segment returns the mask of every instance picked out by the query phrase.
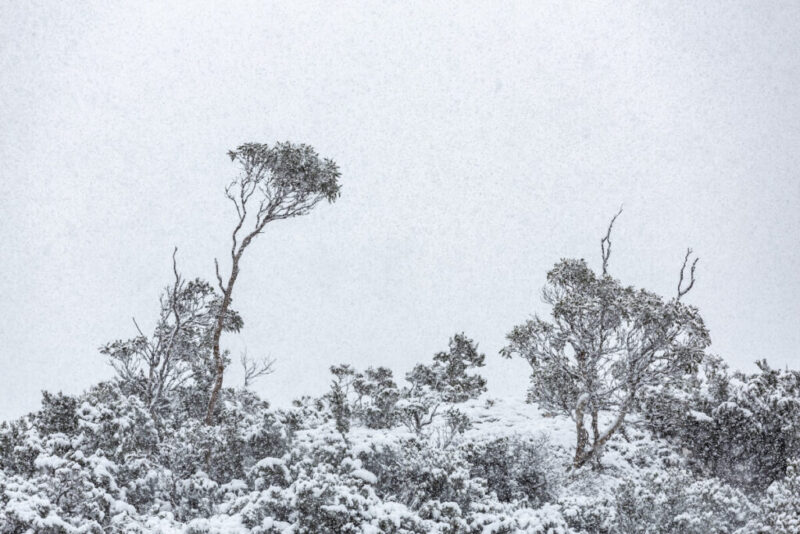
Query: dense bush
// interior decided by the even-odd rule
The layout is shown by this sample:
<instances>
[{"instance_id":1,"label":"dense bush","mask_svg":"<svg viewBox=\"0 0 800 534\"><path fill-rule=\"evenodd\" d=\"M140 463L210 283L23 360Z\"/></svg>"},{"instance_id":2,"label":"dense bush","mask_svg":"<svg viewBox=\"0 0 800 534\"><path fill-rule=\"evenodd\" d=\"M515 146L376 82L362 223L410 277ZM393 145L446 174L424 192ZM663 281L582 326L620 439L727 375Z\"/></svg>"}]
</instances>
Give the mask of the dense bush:
<instances>
[{"instance_id":1,"label":"dense bush","mask_svg":"<svg viewBox=\"0 0 800 534\"><path fill-rule=\"evenodd\" d=\"M716 479L695 480L686 473L672 471L647 473L643 480L629 480L624 482L617 493L615 505L615 518L611 532L666 534L715 534L732 533L741 528L753 517L755 509L744 494Z\"/></svg>"},{"instance_id":2,"label":"dense bush","mask_svg":"<svg viewBox=\"0 0 800 534\"><path fill-rule=\"evenodd\" d=\"M569 451L540 435L493 432L505 427L502 406L476 402L461 407L477 427L443 440L448 424L445 411L427 435L418 435L401 427L373 429L355 416L345 442L324 399L303 398L288 410L274 410L247 390L223 390L219 425L203 425L202 414L192 419L161 415L158 425L142 400L106 382L79 396L46 395L41 410L0 427L0 533L172 532L215 533L342 532L437 533L665 533L794 533L800 521L796 464L790 464L765 492L743 492L723 478L708 476L682 455L684 444L675 434L667 440L652 439L647 430L634 427L610 443L603 469L564 470L570 463ZM573 427L568 421L549 418L565 430ZM732 381L727 394L741 387Z\"/></svg>"},{"instance_id":3,"label":"dense bush","mask_svg":"<svg viewBox=\"0 0 800 534\"><path fill-rule=\"evenodd\" d=\"M757 518L752 521L748 526L749 531L758 534L788 534L800 532L800 461L795 459L788 463L785 477L772 483L763 496Z\"/></svg>"},{"instance_id":4,"label":"dense bush","mask_svg":"<svg viewBox=\"0 0 800 534\"><path fill-rule=\"evenodd\" d=\"M561 467L553 461L552 449L545 435L526 437L518 436L498 438L488 441L465 442L463 446L470 469L471 476L485 480L488 490L494 493L501 502L520 503L534 507L554 500L559 488Z\"/></svg>"},{"instance_id":5,"label":"dense bush","mask_svg":"<svg viewBox=\"0 0 800 534\"><path fill-rule=\"evenodd\" d=\"M457 448L442 449L432 445L429 441L415 437L403 441L395 445L385 447L362 456L364 466L376 475L379 494L384 498L402 503L415 511L428 501L453 502L463 509L468 509L471 503L486 493L485 483L480 479L471 477L471 467L464 450Z\"/></svg>"},{"instance_id":6,"label":"dense bush","mask_svg":"<svg viewBox=\"0 0 800 534\"><path fill-rule=\"evenodd\" d=\"M689 452L689 458L693 466L704 475L718 477L746 491L760 492L785 474L789 459L800 456L800 371L771 369L765 361L757 362L759 371L753 374L731 373L718 358L707 356L702 374L683 380L680 388L652 388L642 398L642 410L648 425L656 435L670 439Z\"/></svg>"}]
</instances>

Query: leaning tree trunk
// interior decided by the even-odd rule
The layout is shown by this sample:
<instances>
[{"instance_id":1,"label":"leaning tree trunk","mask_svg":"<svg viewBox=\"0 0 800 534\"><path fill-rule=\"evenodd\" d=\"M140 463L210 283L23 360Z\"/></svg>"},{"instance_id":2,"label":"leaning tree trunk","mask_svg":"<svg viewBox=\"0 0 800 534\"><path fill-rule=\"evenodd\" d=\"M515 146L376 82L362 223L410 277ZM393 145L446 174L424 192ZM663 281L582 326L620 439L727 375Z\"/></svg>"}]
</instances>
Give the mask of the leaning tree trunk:
<instances>
[{"instance_id":1,"label":"leaning tree trunk","mask_svg":"<svg viewBox=\"0 0 800 534\"><path fill-rule=\"evenodd\" d=\"M223 294L223 298L216 321L212 337L212 346L215 376L214 383L211 390L205 420L206 425L212 425L215 406L221 390L223 381L225 367L220 348L220 341L225 322L225 318L231 303L233 287L238 276L239 270L238 266L242 248L239 253L233 256L231 273Z\"/></svg>"},{"instance_id":2,"label":"leaning tree trunk","mask_svg":"<svg viewBox=\"0 0 800 534\"><path fill-rule=\"evenodd\" d=\"M600 434L595 433L591 444L591 448L587 448L589 439L589 435L584 426L583 419L583 403L579 401L575 411L576 415L576 425L578 432L576 451L573 463L574 468L578 468L584 465L591 460L599 462L601 452L603 447L616 432L622 427L626 415L629 410L629 404L624 404L620 409L614 422L604 431ZM592 425L594 430L597 424L596 419L594 419Z\"/></svg>"}]
</instances>

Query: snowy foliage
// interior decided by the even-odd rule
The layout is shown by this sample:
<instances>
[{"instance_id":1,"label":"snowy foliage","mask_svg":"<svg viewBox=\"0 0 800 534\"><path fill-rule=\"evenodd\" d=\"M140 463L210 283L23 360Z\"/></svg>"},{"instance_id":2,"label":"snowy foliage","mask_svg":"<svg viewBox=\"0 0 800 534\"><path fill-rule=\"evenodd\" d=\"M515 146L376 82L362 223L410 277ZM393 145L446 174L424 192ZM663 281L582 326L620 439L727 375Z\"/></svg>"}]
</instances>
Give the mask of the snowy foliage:
<instances>
[{"instance_id":1,"label":"snowy foliage","mask_svg":"<svg viewBox=\"0 0 800 534\"><path fill-rule=\"evenodd\" d=\"M300 402L290 410L275 410L245 390L224 390L221 423L211 428L203 423L201 414L194 418L163 417L161 432L147 407L134 395L125 396L115 384L100 384L81 396L47 395L40 411L0 426L0 533L44 532L285 533L389 532L394 533L613 533L798 532L800 509L797 462L788 462L785 473L763 491L745 491L718 477L704 475L679 442L654 436L643 419L610 440L599 469L572 467L571 451L575 423L565 416L554 416L533 404L481 398L463 403L459 409L471 426L445 443L437 432L447 427L446 417L436 418L429 433L419 435L398 424L390 428L370 428L352 414L346 442L325 400Z\"/></svg>"},{"instance_id":2,"label":"snowy foliage","mask_svg":"<svg viewBox=\"0 0 800 534\"><path fill-rule=\"evenodd\" d=\"M648 425L656 435L669 439L688 452L688 458L698 472L725 480L745 491L762 491L785 474L789 461L800 456L800 371L771 369L765 361L756 362L760 371L753 374L731 373L719 358L708 356L699 375L683 381L680 388L659 386L650 389L642 399L642 409Z\"/></svg>"}]
</instances>

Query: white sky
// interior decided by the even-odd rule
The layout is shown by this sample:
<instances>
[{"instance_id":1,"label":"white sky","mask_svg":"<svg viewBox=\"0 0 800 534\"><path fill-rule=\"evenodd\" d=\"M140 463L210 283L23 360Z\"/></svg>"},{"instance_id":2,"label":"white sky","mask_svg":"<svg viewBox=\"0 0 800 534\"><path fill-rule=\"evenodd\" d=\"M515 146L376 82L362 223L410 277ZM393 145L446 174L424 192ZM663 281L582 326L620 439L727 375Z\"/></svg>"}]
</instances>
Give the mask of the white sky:
<instances>
[{"instance_id":1,"label":"white sky","mask_svg":"<svg viewBox=\"0 0 800 534\"><path fill-rule=\"evenodd\" d=\"M611 272L626 282L672 296L686 245L700 254L697 285L687 300L699 306L712 332L713 351L748 370L756 358L797 367L800 341L800 179L800 4L770 2L530 3L377 4L244 4L64 2L0 3L0 303L0 418L15 417L37 407L42 389L76 392L112 374L96 350L103 342L134 335L131 315L152 328L160 288L170 281L170 251L177 244L183 274L213 279L213 257L227 254L233 215L221 192L234 170L225 152L243 142L305 141L341 164L342 199L301 219L276 223L247 250L234 301L246 322L241 336L224 338L229 348L277 357L277 372L258 383L258 392L279 405L302 394L320 394L328 385L330 364L388 365L401 374L445 347L452 333L466 331L487 355L490 391L497 395L525 395L527 365L498 357L506 333L532 313L548 311L537 297L547 271L560 257L582 257L599 265L599 240L612 213L626 205L615 229ZM225 383L240 384L237 368Z\"/></svg>"}]
</instances>

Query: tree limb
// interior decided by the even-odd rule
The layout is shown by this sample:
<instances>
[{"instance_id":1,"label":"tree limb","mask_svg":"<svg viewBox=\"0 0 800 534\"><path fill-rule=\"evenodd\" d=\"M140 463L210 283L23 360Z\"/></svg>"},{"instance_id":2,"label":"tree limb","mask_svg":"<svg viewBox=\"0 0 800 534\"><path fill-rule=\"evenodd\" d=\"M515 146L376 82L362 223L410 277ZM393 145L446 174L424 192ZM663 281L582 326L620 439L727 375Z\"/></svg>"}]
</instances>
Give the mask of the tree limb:
<instances>
[{"instance_id":1,"label":"tree limb","mask_svg":"<svg viewBox=\"0 0 800 534\"><path fill-rule=\"evenodd\" d=\"M693 288L695 281L695 271L698 260L699 262L699 257L695 258L690 267L689 280L688 284L684 287L684 282L685 272L689 258L692 253L692 249L688 247L680 272L680 276L678 285L677 300L679 300Z\"/></svg>"},{"instance_id":2,"label":"tree limb","mask_svg":"<svg viewBox=\"0 0 800 534\"><path fill-rule=\"evenodd\" d=\"M623 209L621 205L619 210L611 220L608 226L606 235L601 240L601 245L602 265L603 275L607 275L608 259L609 261L611 250L611 244L610 237L613 226L618 216L622 213Z\"/></svg>"}]
</instances>

